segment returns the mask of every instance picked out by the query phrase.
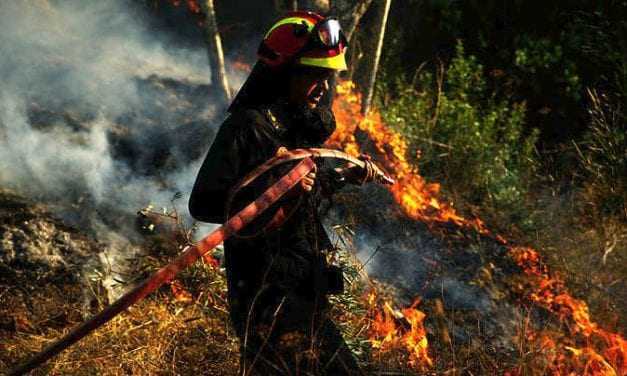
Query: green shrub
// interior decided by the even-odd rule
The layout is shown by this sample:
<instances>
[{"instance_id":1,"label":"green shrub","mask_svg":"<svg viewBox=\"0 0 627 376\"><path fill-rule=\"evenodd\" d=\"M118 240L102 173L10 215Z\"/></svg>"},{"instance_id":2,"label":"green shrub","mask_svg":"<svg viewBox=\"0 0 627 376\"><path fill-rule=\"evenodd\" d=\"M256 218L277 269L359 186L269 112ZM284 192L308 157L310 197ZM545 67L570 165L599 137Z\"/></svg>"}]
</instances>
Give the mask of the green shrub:
<instances>
[{"instance_id":1,"label":"green shrub","mask_svg":"<svg viewBox=\"0 0 627 376\"><path fill-rule=\"evenodd\" d=\"M436 73L426 72L418 73L412 82L402 78L391 79L389 74L384 73L379 86L382 114L386 122L403 133L408 139L413 149L420 153L419 165L423 174L430 180L441 182L445 189L461 196L468 203L484 206L488 203L497 210L509 212L514 220L520 223L525 216L522 201L529 185L529 179L536 165L534 144L538 133L524 134L525 104L496 99L488 92L482 66L475 57L465 55L463 45L459 42L456 48L456 53L446 70L442 66Z\"/></svg>"},{"instance_id":2,"label":"green shrub","mask_svg":"<svg viewBox=\"0 0 627 376\"><path fill-rule=\"evenodd\" d=\"M556 84L563 88L562 94L570 96L576 101L580 99L580 94L582 89L576 63L568 58L564 53L559 41L552 41L548 39L534 39L524 35L519 38L518 47L514 52L514 65L518 70L521 77L527 77L531 80L537 80L540 73L543 77L552 76ZM542 85L536 85L537 90L542 90Z\"/></svg>"}]
</instances>

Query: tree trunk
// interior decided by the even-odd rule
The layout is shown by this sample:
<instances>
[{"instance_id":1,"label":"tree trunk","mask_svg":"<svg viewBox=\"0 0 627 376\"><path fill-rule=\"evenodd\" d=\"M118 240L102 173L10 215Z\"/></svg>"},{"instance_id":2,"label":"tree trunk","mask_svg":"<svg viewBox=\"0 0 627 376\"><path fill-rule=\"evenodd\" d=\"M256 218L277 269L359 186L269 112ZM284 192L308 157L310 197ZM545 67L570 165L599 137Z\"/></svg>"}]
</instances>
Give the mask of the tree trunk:
<instances>
[{"instance_id":1,"label":"tree trunk","mask_svg":"<svg viewBox=\"0 0 627 376\"><path fill-rule=\"evenodd\" d=\"M372 0L359 0L347 13L346 15L341 17L342 21L346 24L344 30L346 38L350 42L352 39L353 34L357 27L361 19L371 5Z\"/></svg>"},{"instance_id":2,"label":"tree trunk","mask_svg":"<svg viewBox=\"0 0 627 376\"><path fill-rule=\"evenodd\" d=\"M378 38L371 71L369 77L368 84L362 103L362 113L364 116L369 112L372 100L378 67L382 50L386 25L390 7L391 0L385 0L385 2L380 19L381 21L379 29Z\"/></svg>"},{"instance_id":3,"label":"tree trunk","mask_svg":"<svg viewBox=\"0 0 627 376\"><path fill-rule=\"evenodd\" d=\"M211 72L211 80L212 86L218 90L227 104L231 99L231 95L225 68L224 56L222 46L221 39L217 25L213 0L207 0L204 2L206 17L206 35L208 46L208 54Z\"/></svg>"},{"instance_id":4,"label":"tree trunk","mask_svg":"<svg viewBox=\"0 0 627 376\"><path fill-rule=\"evenodd\" d=\"M344 27L344 32L349 44L347 54L348 62L348 73L345 77L351 81L363 54L362 54L354 36L362 18L369 8L373 1L371 0L360 0L354 4L350 4L346 0L342 2L337 1L338 9L341 9L340 18Z\"/></svg>"}]
</instances>

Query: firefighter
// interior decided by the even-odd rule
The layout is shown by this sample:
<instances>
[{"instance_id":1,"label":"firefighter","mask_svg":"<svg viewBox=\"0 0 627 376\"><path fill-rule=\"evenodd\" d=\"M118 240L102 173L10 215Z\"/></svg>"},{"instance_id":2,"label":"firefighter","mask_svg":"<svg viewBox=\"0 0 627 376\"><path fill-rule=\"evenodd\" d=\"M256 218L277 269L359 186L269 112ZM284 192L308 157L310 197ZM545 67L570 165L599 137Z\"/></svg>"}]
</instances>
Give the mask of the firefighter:
<instances>
[{"instance_id":1,"label":"firefighter","mask_svg":"<svg viewBox=\"0 0 627 376\"><path fill-rule=\"evenodd\" d=\"M327 264L327 255L333 247L321 223L319 210L322 200L347 183L362 184L369 174L358 167L334 168L317 161L317 168L306 176L279 204L288 208L285 220L278 226L258 226L226 241L224 247L230 317L240 342L240 372L244 374L275 375L290 374L327 374L331 375L360 374L358 365L336 326L328 317L328 295L342 291L343 279L340 268ZM292 12L274 24L266 34L258 50L258 60L247 80L228 109L229 115L221 126L201 167L189 201L189 210L194 218L204 222L223 223L229 214L225 206L230 189L249 172L285 148L320 147L336 128L333 113L323 100L329 91L329 81L335 72L346 69L345 55L346 41L337 20L309 12ZM258 183L235 198L232 206L234 210L242 207L261 193L268 183L260 178ZM286 171L272 171L265 180L280 176Z\"/></svg>"}]
</instances>

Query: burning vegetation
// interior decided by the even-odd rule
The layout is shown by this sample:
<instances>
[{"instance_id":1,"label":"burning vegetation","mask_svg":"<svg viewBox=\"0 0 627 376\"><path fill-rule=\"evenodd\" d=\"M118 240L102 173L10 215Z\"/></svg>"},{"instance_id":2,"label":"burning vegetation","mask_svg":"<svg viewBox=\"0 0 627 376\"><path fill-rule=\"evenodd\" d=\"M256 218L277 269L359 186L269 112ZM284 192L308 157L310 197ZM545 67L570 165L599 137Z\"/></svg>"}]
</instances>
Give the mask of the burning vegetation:
<instances>
[{"instance_id":1,"label":"burning vegetation","mask_svg":"<svg viewBox=\"0 0 627 376\"><path fill-rule=\"evenodd\" d=\"M501 299L508 298L507 304L519 305L525 313L515 333L499 332L503 338L469 338L468 346L456 343L460 326L472 325L473 316L481 326L482 313L452 309L440 300L413 296L412 303L402 307L393 286L384 286L355 271L348 293L339 298L334 309L349 342L371 372L398 370L420 373L461 372L465 370L504 370L508 375L551 374L623 375L626 370L626 340L620 335L603 328L590 317L586 303L571 296L559 276L552 275L535 249L511 245L503 238L493 233L478 219L467 220L440 198L438 185L426 182L407 159L408 147L402 136L385 125L376 110L362 118L359 109L360 98L348 81L338 87L334 108L339 126L328 144L354 155L361 153L359 145L370 145L368 151L398 180L388 191L404 217L416 226L425 225L431 236L446 240L464 234L451 243L468 243L478 236L486 249L497 248L499 252L489 253L480 273L488 275L472 283L501 284L510 290ZM44 371L63 373L110 372L153 373L167 368L185 375L200 370L236 370L236 342L228 326L224 279L215 258L209 259L187 271L170 285L82 341L46 367ZM35 217L48 221L46 212L33 210L16 196L4 191L3 207L20 209L5 211L3 249L15 258L3 260L2 307L19 307L6 312L1 329L4 368L37 349L112 301L98 276L88 283L62 277L86 267L90 248L97 254L98 244L65 245L47 236L45 228L37 233L27 230ZM167 262L191 235L190 229L179 231L183 226L176 212L156 212L149 207L138 213L145 237L143 257L133 265L140 278ZM27 252L41 247L57 252L60 269L31 269L38 256ZM78 256L68 257L81 265L64 264L63 252L77 250ZM363 266L347 259L348 269L362 271ZM17 282L27 290L15 294L9 293ZM28 273L43 273L47 277L17 278ZM499 283L493 275L500 268L506 271ZM490 342L507 342L507 346L490 348ZM481 365L462 362L478 358ZM74 291L64 297L58 291ZM20 299L31 303L24 305L16 304ZM448 315L464 316L461 321ZM480 353L475 346L486 346ZM425 260L435 267L438 262ZM186 84L176 84L183 90ZM63 232L53 231L63 238ZM33 309L37 304L45 309Z\"/></svg>"},{"instance_id":2,"label":"burning vegetation","mask_svg":"<svg viewBox=\"0 0 627 376\"><path fill-rule=\"evenodd\" d=\"M385 207L378 219L399 228L385 239L404 236L425 238L426 248L398 246L390 240L387 251L413 255L399 263L413 262L424 267L416 281L395 285L393 277L380 283L367 274L370 258L356 262L349 253L341 255L350 283L347 293L335 299L333 311L351 347L370 374L476 374L627 375L627 340L608 323L594 321L586 302L569 294L564 278L550 271L537 250L516 245L490 230L480 218L466 218L441 197L439 184L426 181L408 156L412 152L407 139L385 124L378 110L362 117L360 110L361 99L350 81L339 84L334 109L338 128L327 145L354 155L369 153L398 181L385 192L381 187L360 195L361 204L351 208L359 215L374 219L373 207ZM155 212L149 207L140 211L136 219L109 202L74 197L78 190L68 189L63 195L72 195L71 203L62 210L58 202L45 209L8 190L0 190L0 373L14 365L17 359L25 359L115 299L114 287L124 290L173 258L198 229L187 227L176 211ZM226 289L219 251L179 275L177 279L88 337L40 369L34 374L235 374L237 370L237 342L229 325ZM197 160L214 131L204 126L215 114L198 115L207 109L208 84L193 83L195 76L185 72L176 76L145 63L137 73L133 64L117 64L132 80L130 86L142 93L136 107L110 117L103 135L112 164L128 166L128 171L147 178L132 192L146 194L145 186L165 186L165 196L173 193L167 183L173 176L160 176L165 171L175 173L180 166ZM69 147L92 141L81 138L94 125L97 113L109 114L77 100L53 105L35 97L28 107L26 122L46 135L46 128L62 138L71 127ZM104 207L107 211L108 232L137 220L140 235L117 251L132 262L124 268L106 258L105 245L93 239L94 230L76 228ZM349 223L336 226L348 251L357 251L359 232ZM463 299L479 301L459 308L445 289L482 292ZM171 4L200 17L202 10L197 1L169 0ZM169 140L166 149L145 150L145 142ZM244 74L251 70L245 62L236 62L230 67ZM83 213L74 219L67 213L78 208ZM71 63L55 56L58 66ZM78 225L71 228L56 216ZM123 179L108 181L112 185L122 185ZM399 270L383 270L389 278ZM138 141L138 128L147 140ZM0 127L0 141L8 133ZM437 275L440 286L430 286Z\"/></svg>"},{"instance_id":3,"label":"burning vegetation","mask_svg":"<svg viewBox=\"0 0 627 376\"><path fill-rule=\"evenodd\" d=\"M439 185L427 183L418 173L417 169L406 160L408 146L400 134L386 127L377 111L370 112L366 117L360 115L361 97L355 92L352 82L344 82L337 89L338 97L333 106L339 126L329 143L357 156L361 151L356 138L362 132L373 145L380 161L398 182L390 187L390 192L408 217L426 223L429 227L446 224L472 229L506 247L508 254L520 268L525 277L519 289L525 304L532 304L557 316L560 327L559 332L533 328L533 324L525 328L524 339L544 358L542 368L544 373L557 374L621 375L627 373L627 341L620 335L603 329L591 319L585 301L571 297L559 276L552 276L536 250L511 245L501 236L491 233L479 219L467 219L457 214L453 208L438 197ZM374 291L367 296L372 318L371 339L374 348L385 351L395 347L403 347L409 355L409 366L422 371L434 364L429 354L426 333L423 324L426 315L417 309L420 297L409 307L400 311L392 308L392 302L379 299ZM523 374L530 371L519 367L507 372L512 375Z\"/></svg>"}]
</instances>

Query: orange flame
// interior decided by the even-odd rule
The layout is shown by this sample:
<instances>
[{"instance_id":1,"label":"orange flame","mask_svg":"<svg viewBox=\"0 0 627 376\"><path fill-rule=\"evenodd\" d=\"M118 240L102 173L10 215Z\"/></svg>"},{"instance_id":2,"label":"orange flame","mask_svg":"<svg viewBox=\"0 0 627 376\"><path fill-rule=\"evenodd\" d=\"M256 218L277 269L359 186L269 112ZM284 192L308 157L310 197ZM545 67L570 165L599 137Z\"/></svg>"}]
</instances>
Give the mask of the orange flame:
<instances>
[{"instance_id":1,"label":"orange flame","mask_svg":"<svg viewBox=\"0 0 627 376\"><path fill-rule=\"evenodd\" d=\"M170 284L171 291L174 297L177 302L186 303L191 303L193 299L191 293L185 289L185 288L179 280L173 280Z\"/></svg>"},{"instance_id":2,"label":"orange flame","mask_svg":"<svg viewBox=\"0 0 627 376\"><path fill-rule=\"evenodd\" d=\"M202 8L197 0L185 0L185 9L194 17L192 18L197 20L195 21L198 27L204 27L205 23L205 16L203 15ZM166 0L167 2L176 7L181 6L182 2L181 0Z\"/></svg>"},{"instance_id":3,"label":"orange flame","mask_svg":"<svg viewBox=\"0 0 627 376\"><path fill-rule=\"evenodd\" d=\"M419 174L417 168L410 163L406 157L409 148L407 143L400 134L386 127L377 111L372 111L365 117L361 115L360 108L361 98L354 90L353 82L343 82L337 88L338 99L334 101L333 108L337 123L337 129L326 144L330 146L337 147L352 155L360 155L360 149L355 138L355 131L359 130L366 133L378 153L384 157L384 167L394 175L396 182L390 189L395 199L409 217L426 222L451 222L464 227L472 227L483 233L487 233L483 222L478 219L467 220L462 217L449 205L438 198L440 184L429 184Z\"/></svg>"},{"instance_id":4,"label":"orange flame","mask_svg":"<svg viewBox=\"0 0 627 376\"><path fill-rule=\"evenodd\" d=\"M190 11L191 12L197 14L201 13L201 8L199 4L196 1L192 0L186 0L187 6Z\"/></svg>"},{"instance_id":5,"label":"orange flame","mask_svg":"<svg viewBox=\"0 0 627 376\"><path fill-rule=\"evenodd\" d=\"M352 82L342 82L337 88L337 95L333 108L338 127L327 144L356 156L360 154L360 147L355 136L356 131L366 133L369 143L382 158L381 162L397 181L389 189L398 204L409 217L428 224L439 223L451 223L461 227L474 229L480 233L492 237L505 246L508 242L500 236L491 233L480 219L467 219L458 214L450 205L439 198L439 185L427 183L407 159L409 148L402 135L386 126L375 109L365 116L361 116L360 95L356 93ZM509 253L526 275L535 281L527 289L526 298L531 302L555 314L566 323L572 338L555 340L543 335L540 343L543 348L551 348L553 355L546 359L554 365L551 374L568 374L572 369L572 374L601 375L627 375L627 341L620 335L600 328L591 319L586 303L571 296L559 277L552 277L537 252L533 249L508 245ZM411 323L411 331L404 330L397 324L390 306L384 302L384 308L376 308L376 295L371 294L368 299L374 318L371 331L373 347L383 350L393 344L404 343L415 365L430 366L432 362L427 353L427 341L422 324L425 315L413 306L401 314ZM575 344L585 342L583 346Z\"/></svg>"},{"instance_id":6,"label":"orange flame","mask_svg":"<svg viewBox=\"0 0 627 376\"><path fill-rule=\"evenodd\" d=\"M433 366L433 362L428 353L428 343L426 335L426 331L423 324L426 315L415 307L421 302L418 298L411 306L400 311L394 310L388 302L384 302L381 309L379 307L376 293L373 289L368 295L369 311L369 315L372 319L370 331L372 347L384 351L400 348L405 349L409 355L408 366L416 369L420 369Z\"/></svg>"},{"instance_id":7,"label":"orange flame","mask_svg":"<svg viewBox=\"0 0 627 376\"><path fill-rule=\"evenodd\" d=\"M186 0L185 3L188 10L192 13L196 14L200 14L201 12L201 7L196 0ZM172 5L177 7L181 5L182 0L169 0L169 1Z\"/></svg>"},{"instance_id":8,"label":"orange flame","mask_svg":"<svg viewBox=\"0 0 627 376\"><path fill-rule=\"evenodd\" d=\"M234 69L240 71L244 73L249 73L253 70L252 69L251 65L244 62L240 60L235 60L231 65Z\"/></svg>"},{"instance_id":9,"label":"orange flame","mask_svg":"<svg viewBox=\"0 0 627 376\"><path fill-rule=\"evenodd\" d=\"M540 256L535 250L525 247L510 247L510 254L518 265L523 269L524 273L533 278L534 283L528 286L527 298L534 303L557 315L567 326L572 340L577 339L577 335L583 337L586 345L579 348L562 344L562 348L554 349L563 352L567 350L574 364L581 365L576 368L586 375L622 375L627 374L627 341L618 334L607 331L601 328L591 319L588 307L586 303L571 296L566 289L563 281L557 276L550 276L547 266L542 264ZM561 368L563 364L555 364L554 367Z\"/></svg>"}]
</instances>

